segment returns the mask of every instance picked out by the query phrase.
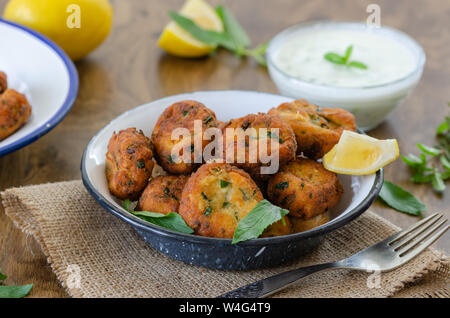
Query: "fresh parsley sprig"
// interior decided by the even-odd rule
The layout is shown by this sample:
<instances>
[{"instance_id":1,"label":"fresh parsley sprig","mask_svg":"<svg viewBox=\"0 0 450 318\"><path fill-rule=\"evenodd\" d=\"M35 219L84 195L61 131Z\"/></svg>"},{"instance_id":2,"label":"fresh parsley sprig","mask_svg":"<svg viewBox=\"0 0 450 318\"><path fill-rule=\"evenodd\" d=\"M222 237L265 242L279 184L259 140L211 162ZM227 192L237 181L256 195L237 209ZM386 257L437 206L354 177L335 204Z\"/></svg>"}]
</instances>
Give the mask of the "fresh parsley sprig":
<instances>
[{"instance_id":1,"label":"fresh parsley sprig","mask_svg":"<svg viewBox=\"0 0 450 318\"><path fill-rule=\"evenodd\" d=\"M123 203L123 208L132 214L148 222L171 230L182 233L191 234L194 232L185 222L183 218L177 213L172 212L166 215L165 214L145 211L134 211L131 207L131 201L126 199Z\"/></svg>"},{"instance_id":2,"label":"fresh parsley sprig","mask_svg":"<svg viewBox=\"0 0 450 318\"><path fill-rule=\"evenodd\" d=\"M361 62L357 61L350 61L350 57L353 51L353 45L349 45L351 46L348 46L344 55L345 56L342 56L337 53L333 52L329 52L324 55L324 58L330 62L335 64L348 66L349 67L354 67L362 69L368 69L367 65Z\"/></svg>"},{"instance_id":3,"label":"fresh parsley sprig","mask_svg":"<svg viewBox=\"0 0 450 318\"><path fill-rule=\"evenodd\" d=\"M420 158L413 154L410 154L406 156L401 156L401 159L410 167L412 174L411 181L415 183L431 183L435 192L442 193L446 188L445 181L450 179L450 117L447 116L444 122L437 127L436 134L438 144L434 146L428 146L419 142L417 146L421 151Z\"/></svg>"},{"instance_id":4,"label":"fresh parsley sprig","mask_svg":"<svg viewBox=\"0 0 450 318\"><path fill-rule=\"evenodd\" d=\"M261 65L266 66L265 54L268 43L264 43L253 49L250 48L251 43L250 39L245 31L231 12L231 11L221 5L216 8L216 11L224 26L224 32L218 32L204 29L200 27L192 20L174 11L169 11L169 15L172 20L198 40L208 45L222 47L232 52L239 57L252 57Z\"/></svg>"}]
</instances>

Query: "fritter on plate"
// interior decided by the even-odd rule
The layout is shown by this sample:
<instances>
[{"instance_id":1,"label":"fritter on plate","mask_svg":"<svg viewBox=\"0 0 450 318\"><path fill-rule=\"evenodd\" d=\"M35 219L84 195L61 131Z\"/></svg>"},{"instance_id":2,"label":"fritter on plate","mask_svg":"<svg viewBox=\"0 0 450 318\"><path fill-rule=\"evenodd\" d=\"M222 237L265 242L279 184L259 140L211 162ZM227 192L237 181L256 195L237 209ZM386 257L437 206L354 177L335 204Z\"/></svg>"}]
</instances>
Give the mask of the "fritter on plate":
<instances>
[{"instance_id":1,"label":"fritter on plate","mask_svg":"<svg viewBox=\"0 0 450 318\"><path fill-rule=\"evenodd\" d=\"M159 213L168 214L171 212L178 212L182 192L189 176L179 175L181 176L159 176L151 180L140 197L137 209L143 211L155 212Z\"/></svg>"},{"instance_id":2,"label":"fritter on plate","mask_svg":"<svg viewBox=\"0 0 450 318\"><path fill-rule=\"evenodd\" d=\"M11 135L15 132L27 122L31 114L31 107L24 95L12 89L8 89L1 94L0 95L0 141L6 138Z\"/></svg>"},{"instance_id":3,"label":"fritter on plate","mask_svg":"<svg viewBox=\"0 0 450 318\"><path fill-rule=\"evenodd\" d=\"M279 117L261 113L256 114L251 114L244 117L230 120L222 125L223 140L224 144L223 148L224 156L227 162L245 170L258 182L266 180L273 174L277 172L279 168L295 158L297 147L295 136L291 127ZM276 156L276 149L271 146L278 147L278 159ZM266 172L260 169L265 166ZM260 150L265 150L261 154ZM237 137L241 134L242 138ZM274 167L274 170L268 167ZM270 129L278 129L274 131ZM261 148L260 145L265 148Z\"/></svg>"},{"instance_id":4,"label":"fritter on plate","mask_svg":"<svg viewBox=\"0 0 450 318\"><path fill-rule=\"evenodd\" d=\"M132 200L137 199L147 185L154 166L152 145L149 138L135 128L129 128L125 130L121 130L118 134L115 131L109 142L108 149L106 156L106 163L105 170L110 192L117 197L121 199L128 199Z\"/></svg>"},{"instance_id":5,"label":"fritter on plate","mask_svg":"<svg viewBox=\"0 0 450 318\"><path fill-rule=\"evenodd\" d=\"M208 128L213 128L219 126L215 113L199 102L190 100L185 100L174 104L168 107L160 116L154 128L152 136L152 142L155 148L157 162L168 172L172 174L189 174L195 170L201 163L201 156L204 149L211 141L201 139L201 149L197 149L200 156L200 162L196 163L194 150L197 151L194 146L194 121L198 120L202 128L202 138L204 131ZM190 138L179 138L182 140L172 140L172 133L178 128L186 128L190 134ZM181 143L180 151L176 154L172 154L173 148ZM186 151L189 155L190 163L184 161L182 158Z\"/></svg>"},{"instance_id":6,"label":"fritter on plate","mask_svg":"<svg viewBox=\"0 0 450 318\"><path fill-rule=\"evenodd\" d=\"M356 131L356 125L354 115L345 110L337 108L324 108L311 104L305 100L297 100L290 103L283 103L276 108L272 108L267 114L278 115L291 126L295 134L297 142L297 155L302 153L307 157L313 159L320 159L338 143L343 130Z\"/></svg>"},{"instance_id":7,"label":"fritter on plate","mask_svg":"<svg viewBox=\"0 0 450 318\"><path fill-rule=\"evenodd\" d=\"M285 166L275 175L269 181L267 191L267 195L272 203L290 211L289 215L308 219L328 211L338 203L342 196L343 192L343 188L336 174L325 169L322 164L312 160L303 158L298 158Z\"/></svg>"}]
</instances>

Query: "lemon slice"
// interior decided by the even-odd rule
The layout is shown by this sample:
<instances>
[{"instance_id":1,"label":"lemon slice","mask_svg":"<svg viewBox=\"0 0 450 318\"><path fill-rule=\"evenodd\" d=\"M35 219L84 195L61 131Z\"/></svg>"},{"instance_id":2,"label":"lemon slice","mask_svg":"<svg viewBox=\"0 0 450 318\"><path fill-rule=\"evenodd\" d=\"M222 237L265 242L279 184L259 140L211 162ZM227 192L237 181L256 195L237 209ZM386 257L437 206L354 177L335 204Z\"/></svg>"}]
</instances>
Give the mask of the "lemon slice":
<instances>
[{"instance_id":1,"label":"lemon slice","mask_svg":"<svg viewBox=\"0 0 450 318\"><path fill-rule=\"evenodd\" d=\"M325 168L330 171L341 174L356 175L366 175L371 174L397 159L399 155L399 149L396 139L380 140L364 135L349 131L344 131L338 144L333 147L323 158L323 163Z\"/></svg>"},{"instance_id":2,"label":"lemon slice","mask_svg":"<svg viewBox=\"0 0 450 318\"><path fill-rule=\"evenodd\" d=\"M204 56L212 52L217 47L204 44L204 43L196 39L172 20L164 29L159 39L158 44L160 47L170 54L181 57L199 57ZM181 14L191 19L199 26L205 29L219 32L223 32L224 29L223 24L215 9L203 0L187 0L180 11Z\"/></svg>"}]
</instances>

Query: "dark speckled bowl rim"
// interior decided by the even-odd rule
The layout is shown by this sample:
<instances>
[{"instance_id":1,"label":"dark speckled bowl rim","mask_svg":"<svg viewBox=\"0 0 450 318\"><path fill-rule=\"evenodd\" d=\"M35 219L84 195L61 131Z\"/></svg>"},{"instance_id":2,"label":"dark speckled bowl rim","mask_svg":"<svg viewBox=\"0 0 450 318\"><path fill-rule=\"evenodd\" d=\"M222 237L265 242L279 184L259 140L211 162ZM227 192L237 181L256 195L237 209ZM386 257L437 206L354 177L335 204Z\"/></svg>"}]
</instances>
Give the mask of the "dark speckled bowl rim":
<instances>
[{"instance_id":1,"label":"dark speckled bowl rim","mask_svg":"<svg viewBox=\"0 0 450 318\"><path fill-rule=\"evenodd\" d=\"M94 135L86 147L83 154L81 162L81 171L83 184L96 201L105 209L120 219L139 229L140 230L157 234L163 237L168 237L196 244L210 245L215 244L228 245L232 245L232 240L219 238L207 237L191 234L184 234L160 227L147 222L135 216L123 209L119 209L108 201L94 186L91 182L87 172L85 164L88 149L95 138L101 133L103 128ZM343 216L340 216L316 228L303 232L282 236L254 239L238 243L235 245L244 248L247 246L265 246L273 244L279 244L291 241L306 239L326 234L343 226L355 219L368 209L377 197L383 184L383 179L384 173L382 168L376 172L374 183L369 193L358 205ZM235 91L238 92L254 93L281 96L279 95L262 92L246 91ZM197 93L215 92L214 91L194 92ZM184 93L178 95L185 95L190 93ZM176 97L177 95L169 97Z\"/></svg>"}]
</instances>

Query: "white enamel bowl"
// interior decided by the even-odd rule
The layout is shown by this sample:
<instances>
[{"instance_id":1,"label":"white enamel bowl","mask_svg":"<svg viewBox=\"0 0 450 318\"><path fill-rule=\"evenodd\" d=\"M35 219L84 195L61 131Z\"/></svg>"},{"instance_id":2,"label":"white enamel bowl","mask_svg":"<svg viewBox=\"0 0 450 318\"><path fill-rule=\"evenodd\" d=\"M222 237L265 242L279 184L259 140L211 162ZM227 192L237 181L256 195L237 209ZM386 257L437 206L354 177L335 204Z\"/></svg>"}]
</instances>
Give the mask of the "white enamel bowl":
<instances>
[{"instance_id":1,"label":"white enamel bowl","mask_svg":"<svg viewBox=\"0 0 450 318\"><path fill-rule=\"evenodd\" d=\"M75 66L67 55L55 44L49 39L38 33L25 27L0 19L0 70L5 72L8 77L8 86L26 95L32 107L32 114L27 123L15 133L0 142L0 156L7 154L23 147L36 140L54 128L65 116L69 111L76 98L78 90L78 76Z\"/></svg>"}]
</instances>

